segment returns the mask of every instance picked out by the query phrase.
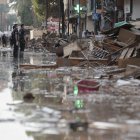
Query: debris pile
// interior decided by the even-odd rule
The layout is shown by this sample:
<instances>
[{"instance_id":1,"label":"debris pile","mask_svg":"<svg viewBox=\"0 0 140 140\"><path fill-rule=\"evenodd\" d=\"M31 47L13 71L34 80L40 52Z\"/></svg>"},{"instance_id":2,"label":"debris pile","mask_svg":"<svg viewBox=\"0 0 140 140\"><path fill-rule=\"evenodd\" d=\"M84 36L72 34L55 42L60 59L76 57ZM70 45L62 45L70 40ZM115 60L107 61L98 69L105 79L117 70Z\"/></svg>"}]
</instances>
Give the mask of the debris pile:
<instances>
[{"instance_id":1,"label":"debris pile","mask_svg":"<svg viewBox=\"0 0 140 140\"><path fill-rule=\"evenodd\" d=\"M47 34L43 33L42 38L36 39L38 40L33 39L29 42L27 51L32 51L36 53L41 53L46 56L51 53L56 54L57 58L56 59L56 63L55 67L70 66L84 66L82 65L89 66L102 66L102 65L106 66L117 65L124 68L128 65L127 64L131 65L133 64L139 66L140 52L140 31L133 25L123 22L124 23L116 24L116 27L110 30L103 32L100 34L86 39L86 38L77 39L77 36L74 34L65 39L64 38L60 38L57 34L53 33L49 33Z\"/></svg>"}]
</instances>

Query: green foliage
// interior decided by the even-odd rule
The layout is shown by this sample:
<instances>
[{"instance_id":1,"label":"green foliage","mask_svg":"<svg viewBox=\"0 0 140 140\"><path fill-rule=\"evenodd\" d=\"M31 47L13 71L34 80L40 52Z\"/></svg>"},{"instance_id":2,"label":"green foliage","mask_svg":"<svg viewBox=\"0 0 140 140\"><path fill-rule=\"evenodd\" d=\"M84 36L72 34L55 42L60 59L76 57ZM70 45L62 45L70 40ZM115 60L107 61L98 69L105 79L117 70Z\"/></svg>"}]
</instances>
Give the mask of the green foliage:
<instances>
[{"instance_id":1,"label":"green foliage","mask_svg":"<svg viewBox=\"0 0 140 140\"><path fill-rule=\"evenodd\" d=\"M36 23L38 24L38 20L39 22L40 20L39 24L40 23L46 19L46 11L48 12L47 14L49 18L49 16L58 17L59 15L58 10L59 12L59 7L60 5L59 0L10 0L10 2L16 2L13 4L13 8L18 12L18 16L21 18L21 22L25 23L23 24L30 25ZM46 2L50 4L48 9L46 9ZM63 0L61 0L61 3L63 3ZM63 12L63 15L61 11L61 13L63 16L64 14ZM63 5L62 8L63 9L64 9ZM55 1L55 5L54 3Z\"/></svg>"},{"instance_id":2,"label":"green foliage","mask_svg":"<svg viewBox=\"0 0 140 140\"><path fill-rule=\"evenodd\" d=\"M45 0L32 0L33 8L34 12L36 15L40 20L44 20L45 19L45 15L46 11L45 13L46 9L45 11L46 7L46 3Z\"/></svg>"},{"instance_id":3,"label":"green foliage","mask_svg":"<svg viewBox=\"0 0 140 140\"><path fill-rule=\"evenodd\" d=\"M8 14L7 17L7 24L11 26L13 25L13 22L14 24L17 20L17 18L15 14Z\"/></svg>"},{"instance_id":4,"label":"green foliage","mask_svg":"<svg viewBox=\"0 0 140 140\"><path fill-rule=\"evenodd\" d=\"M30 7L25 7L20 14L21 19L21 23L23 23L28 26L32 25L33 24L33 20L31 12L32 11L28 8Z\"/></svg>"},{"instance_id":5,"label":"green foliage","mask_svg":"<svg viewBox=\"0 0 140 140\"><path fill-rule=\"evenodd\" d=\"M58 0L32 0L33 8L35 13L39 19L44 20L46 19L46 14L49 18L50 16L54 17L58 17L59 15L59 11L60 1ZM63 1L64 0L61 0L61 4ZM47 7L48 4L48 9L46 9Z\"/></svg>"},{"instance_id":6,"label":"green foliage","mask_svg":"<svg viewBox=\"0 0 140 140\"><path fill-rule=\"evenodd\" d=\"M23 23L28 26L32 25L33 24L32 11L31 6L32 8L32 4L31 0L11 0L11 2L14 1L15 2L12 6L12 8L16 10L18 14L18 15L20 18L22 23Z\"/></svg>"}]
</instances>

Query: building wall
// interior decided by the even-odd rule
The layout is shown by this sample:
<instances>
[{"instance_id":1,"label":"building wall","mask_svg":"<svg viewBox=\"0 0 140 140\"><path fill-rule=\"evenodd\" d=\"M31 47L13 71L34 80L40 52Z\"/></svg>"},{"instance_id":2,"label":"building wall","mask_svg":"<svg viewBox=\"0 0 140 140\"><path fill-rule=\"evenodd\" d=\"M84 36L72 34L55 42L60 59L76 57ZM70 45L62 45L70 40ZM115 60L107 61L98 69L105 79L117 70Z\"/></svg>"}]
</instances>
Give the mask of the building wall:
<instances>
[{"instance_id":1,"label":"building wall","mask_svg":"<svg viewBox=\"0 0 140 140\"><path fill-rule=\"evenodd\" d=\"M6 4L7 2L7 0L0 0L0 4Z\"/></svg>"},{"instance_id":2,"label":"building wall","mask_svg":"<svg viewBox=\"0 0 140 140\"><path fill-rule=\"evenodd\" d=\"M130 7L130 0L124 0L124 13L127 14L131 12Z\"/></svg>"},{"instance_id":3,"label":"building wall","mask_svg":"<svg viewBox=\"0 0 140 140\"><path fill-rule=\"evenodd\" d=\"M88 14L87 20L87 24L86 29L89 31L93 31L94 29L94 27L92 17L92 12L93 4L92 6L93 2L92 0L87 0L87 16Z\"/></svg>"},{"instance_id":4,"label":"building wall","mask_svg":"<svg viewBox=\"0 0 140 140\"><path fill-rule=\"evenodd\" d=\"M88 31L94 31L93 21L91 16L87 18L87 27L86 27Z\"/></svg>"},{"instance_id":5,"label":"building wall","mask_svg":"<svg viewBox=\"0 0 140 140\"><path fill-rule=\"evenodd\" d=\"M7 3L7 0L0 0L0 30L5 31L3 30L7 30L7 21L6 18L7 20L7 15L4 11L4 7Z\"/></svg>"},{"instance_id":6,"label":"building wall","mask_svg":"<svg viewBox=\"0 0 140 140\"><path fill-rule=\"evenodd\" d=\"M87 7L87 15L86 28L87 30L92 31L94 30L93 22L92 17L92 10L93 6L91 6L92 2L92 0L80 0L81 4L82 5L88 6ZM72 2L74 5L78 4L78 2L79 0L70 0L70 10L72 7ZM84 19L81 19L81 25L83 22L83 26L84 28L81 30L85 30L85 21ZM67 9L67 4L68 0L64 0L65 9ZM72 33L72 28L70 23L70 33ZM73 15L72 13L71 15Z\"/></svg>"},{"instance_id":7,"label":"building wall","mask_svg":"<svg viewBox=\"0 0 140 140\"><path fill-rule=\"evenodd\" d=\"M64 0L64 10L66 10L68 6L68 0Z\"/></svg>"},{"instance_id":8,"label":"building wall","mask_svg":"<svg viewBox=\"0 0 140 140\"><path fill-rule=\"evenodd\" d=\"M140 0L133 0L133 7L132 12L133 10L132 14L132 18L133 20L140 19Z\"/></svg>"}]
</instances>

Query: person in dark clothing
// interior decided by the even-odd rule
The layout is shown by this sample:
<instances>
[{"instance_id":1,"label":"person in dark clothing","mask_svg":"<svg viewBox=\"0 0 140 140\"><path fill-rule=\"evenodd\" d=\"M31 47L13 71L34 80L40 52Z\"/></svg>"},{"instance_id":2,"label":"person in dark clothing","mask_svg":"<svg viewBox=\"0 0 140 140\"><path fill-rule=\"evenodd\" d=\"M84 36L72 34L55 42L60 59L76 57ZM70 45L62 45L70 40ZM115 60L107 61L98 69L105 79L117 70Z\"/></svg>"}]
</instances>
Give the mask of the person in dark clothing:
<instances>
[{"instance_id":1,"label":"person in dark clothing","mask_svg":"<svg viewBox=\"0 0 140 140\"><path fill-rule=\"evenodd\" d=\"M10 43L10 47L13 48L13 44L14 46L12 36L12 34L9 39Z\"/></svg>"},{"instance_id":2,"label":"person in dark clothing","mask_svg":"<svg viewBox=\"0 0 140 140\"><path fill-rule=\"evenodd\" d=\"M18 57L18 51L19 47L18 44L19 46L18 37L18 26L16 23L13 27L12 35L11 36L14 47L13 50L13 55L14 59L17 59Z\"/></svg>"},{"instance_id":3,"label":"person in dark clothing","mask_svg":"<svg viewBox=\"0 0 140 140\"><path fill-rule=\"evenodd\" d=\"M3 47L6 47L7 43L7 39L5 35L6 34L3 34L2 39L2 43Z\"/></svg>"},{"instance_id":4,"label":"person in dark clothing","mask_svg":"<svg viewBox=\"0 0 140 140\"><path fill-rule=\"evenodd\" d=\"M19 39L20 53L20 58L23 58L25 47L26 43L25 38L25 33L24 24L21 24L21 27L19 31Z\"/></svg>"}]
</instances>

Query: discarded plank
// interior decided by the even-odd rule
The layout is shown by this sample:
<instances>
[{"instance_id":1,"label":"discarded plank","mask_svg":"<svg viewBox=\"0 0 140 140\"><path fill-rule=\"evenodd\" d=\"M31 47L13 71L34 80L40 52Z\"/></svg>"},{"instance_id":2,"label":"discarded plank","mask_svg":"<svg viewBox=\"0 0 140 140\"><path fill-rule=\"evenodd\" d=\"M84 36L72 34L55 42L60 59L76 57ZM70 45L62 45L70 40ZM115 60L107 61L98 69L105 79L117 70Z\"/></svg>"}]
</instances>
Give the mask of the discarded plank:
<instances>
[{"instance_id":1,"label":"discarded plank","mask_svg":"<svg viewBox=\"0 0 140 140\"><path fill-rule=\"evenodd\" d=\"M57 68L57 64L51 65L34 65L26 64L22 64L21 63L20 68L27 69L39 69L52 68Z\"/></svg>"},{"instance_id":2,"label":"discarded plank","mask_svg":"<svg viewBox=\"0 0 140 140\"><path fill-rule=\"evenodd\" d=\"M126 59L119 59L118 62L118 66L122 68L124 68L128 65L133 65L140 66L140 58L130 58Z\"/></svg>"},{"instance_id":3,"label":"discarded plank","mask_svg":"<svg viewBox=\"0 0 140 140\"><path fill-rule=\"evenodd\" d=\"M131 56L135 48L130 48L127 53L125 57L126 58L132 57Z\"/></svg>"},{"instance_id":4,"label":"discarded plank","mask_svg":"<svg viewBox=\"0 0 140 140\"><path fill-rule=\"evenodd\" d=\"M107 65L108 63L108 59L89 59L87 62L87 59L83 58L75 58L77 57L73 58L68 58L70 59L60 57L60 58L57 59L57 65L58 67L69 66L76 66L81 64L82 63L87 64L85 63L93 64L91 63L96 64L101 65L99 64L103 65Z\"/></svg>"},{"instance_id":5,"label":"discarded plank","mask_svg":"<svg viewBox=\"0 0 140 140\"><path fill-rule=\"evenodd\" d=\"M136 35L132 32L128 30L124 29L120 29L119 36L118 37L118 41L128 44L131 44L131 41L133 43L136 39Z\"/></svg>"},{"instance_id":6,"label":"discarded plank","mask_svg":"<svg viewBox=\"0 0 140 140\"><path fill-rule=\"evenodd\" d=\"M112 51L116 51L120 49L121 48L113 44L107 43L102 42L104 43L102 44L106 46L104 47Z\"/></svg>"},{"instance_id":7,"label":"discarded plank","mask_svg":"<svg viewBox=\"0 0 140 140\"><path fill-rule=\"evenodd\" d=\"M120 57L118 58L120 59L124 59L129 49L130 48L127 48L123 50Z\"/></svg>"}]
</instances>

